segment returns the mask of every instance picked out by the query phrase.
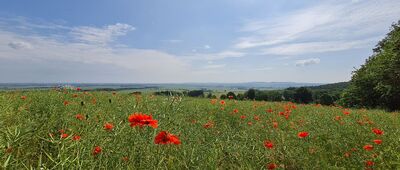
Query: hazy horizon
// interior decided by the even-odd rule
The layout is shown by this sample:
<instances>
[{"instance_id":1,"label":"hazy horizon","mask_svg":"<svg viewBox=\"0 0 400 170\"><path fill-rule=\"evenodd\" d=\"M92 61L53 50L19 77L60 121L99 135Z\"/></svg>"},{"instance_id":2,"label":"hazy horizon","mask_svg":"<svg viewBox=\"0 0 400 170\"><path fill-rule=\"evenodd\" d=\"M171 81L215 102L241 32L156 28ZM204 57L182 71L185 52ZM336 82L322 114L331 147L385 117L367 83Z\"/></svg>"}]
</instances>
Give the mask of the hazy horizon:
<instances>
[{"instance_id":1,"label":"hazy horizon","mask_svg":"<svg viewBox=\"0 0 400 170\"><path fill-rule=\"evenodd\" d=\"M156 83L231 83L264 82L336 83L350 80L352 71L361 66L372 53L372 49L390 30L390 25L400 19L400 1L392 0L373 1L369 0L281 1L246 0L196 1L129 1L125 0L115 1L99 0L77 1L58 1L46 0L38 2L34 1L15 0L0 2L0 83L139 83L143 84Z\"/></svg>"}]
</instances>

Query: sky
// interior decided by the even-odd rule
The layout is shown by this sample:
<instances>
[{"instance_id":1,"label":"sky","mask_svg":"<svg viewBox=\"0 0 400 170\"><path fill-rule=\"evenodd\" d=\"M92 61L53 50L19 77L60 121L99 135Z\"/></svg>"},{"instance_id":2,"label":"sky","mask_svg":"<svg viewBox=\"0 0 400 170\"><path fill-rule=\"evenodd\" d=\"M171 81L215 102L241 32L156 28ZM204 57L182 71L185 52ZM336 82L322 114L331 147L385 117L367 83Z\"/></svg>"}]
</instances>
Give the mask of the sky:
<instances>
[{"instance_id":1,"label":"sky","mask_svg":"<svg viewBox=\"0 0 400 170\"><path fill-rule=\"evenodd\" d=\"M298 82L329 83L347 81L351 79L352 71L360 67L372 53L372 49L390 30L391 25L400 19L400 0L278 0L158 0L43 0L39 1L25 0L0 0L0 83L159 83L212 82L231 83L240 82Z\"/></svg>"}]
</instances>

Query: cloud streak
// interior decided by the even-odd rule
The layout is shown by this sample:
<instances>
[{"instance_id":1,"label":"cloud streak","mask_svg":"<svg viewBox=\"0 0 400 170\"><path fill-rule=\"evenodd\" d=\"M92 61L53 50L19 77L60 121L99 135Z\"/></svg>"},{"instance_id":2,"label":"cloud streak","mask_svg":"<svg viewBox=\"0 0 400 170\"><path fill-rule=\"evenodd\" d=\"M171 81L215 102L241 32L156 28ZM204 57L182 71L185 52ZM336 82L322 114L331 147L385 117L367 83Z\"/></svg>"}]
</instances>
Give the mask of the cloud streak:
<instances>
[{"instance_id":1,"label":"cloud streak","mask_svg":"<svg viewBox=\"0 0 400 170\"><path fill-rule=\"evenodd\" d=\"M384 0L382 1L363 1L357 2L343 1L337 2L327 1L315 6L308 8L299 10L277 18L265 20L261 19L249 21L241 28L241 32L245 35L237 39L234 48L239 49L253 49L254 51L261 50L264 54L285 55L297 55L296 51L302 54L317 52L344 51L344 50L369 47L380 39L384 33L382 27L389 28L389 25L399 19L400 13L400 1Z\"/></svg>"}]
</instances>

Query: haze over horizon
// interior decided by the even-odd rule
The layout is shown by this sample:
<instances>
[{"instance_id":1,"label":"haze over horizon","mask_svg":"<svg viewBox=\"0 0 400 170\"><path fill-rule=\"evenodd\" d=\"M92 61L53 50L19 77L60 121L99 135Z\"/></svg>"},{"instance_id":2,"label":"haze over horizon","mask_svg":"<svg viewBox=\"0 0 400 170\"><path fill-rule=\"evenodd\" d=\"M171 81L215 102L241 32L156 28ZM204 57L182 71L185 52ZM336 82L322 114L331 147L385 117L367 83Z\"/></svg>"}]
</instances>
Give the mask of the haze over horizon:
<instances>
[{"instance_id":1,"label":"haze over horizon","mask_svg":"<svg viewBox=\"0 0 400 170\"><path fill-rule=\"evenodd\" d=\"M391 24L400 20L400 0L384 0L380 1L362 0L319 1L315 0L289 1L238 0L204 1L156 1L152 0L136 1L121 0L117 1L98 0L78 1L56 1L46 0L38 2L18 0L0 2L0 83L186 83L196 83L291 82L324 83L342 82L350 80L352 71L359 67L372 53L372 49L389 31Z\"/></svg>"}]
</instances>

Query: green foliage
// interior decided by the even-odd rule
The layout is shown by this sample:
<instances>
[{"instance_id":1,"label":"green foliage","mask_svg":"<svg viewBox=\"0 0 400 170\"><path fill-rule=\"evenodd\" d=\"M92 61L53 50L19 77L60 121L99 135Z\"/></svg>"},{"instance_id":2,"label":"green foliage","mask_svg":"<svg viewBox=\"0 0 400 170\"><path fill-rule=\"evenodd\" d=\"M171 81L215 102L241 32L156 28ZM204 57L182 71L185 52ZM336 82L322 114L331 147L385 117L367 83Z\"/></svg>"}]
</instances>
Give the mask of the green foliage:
<instances>
[{"instance_id":1,"label":"green foliage","mask_svg":"<svg viewBox=\"0 0 400 170\"><path fill-rule=\"evenodd\" d=\"M225 95L229 98L231 96L234 98L232 99L237 99L236 94L233 92L229 92Z\"/></svg>"},{"instance_id":2,"label":"green foliage","mask_svg":"<svg viewBox=\"0 0 400 170\"><path fill-rule=\"evenodd\" d=\"M313 101L312 96L312 95L311 91L304 87L299 87L301 88L297 88L294 94L294 96L293 96L295 101L299 103L306 103L306 104L311 102Z\"/></svg>"},{"instance_id":3,"label":"green foliage","mask_svg":"<svg viewBox=\"0 0 400 170\"><path fill-rule=\"evenodd\" d=\"M365 64L361 66L358 70L354 71L350 86L342 95L341 103L347 106L352 107L356 106L358 107L377 108L375 107L384 108L390 110L400 110L400 20L398 23L393 25L391 30L384 39L380 41L374 50L374 54L367 59Z\"/></svg>"},{"instance_id":4,"label":"green foliage","mask_svg":"<svg viewBox=\"0 0 400 170\"><path fill-rule=\"evenodd\" d=\"M221 94L220 97L220 99L226 99L228 97L224 94Z\"/></svg>"},{"instance_id":5,"label":"green foliage","mask_svg":"<svg viewBox=\"0 0 400 170\"><path fill-rule=\"evenodd\" d=\"M202 90L192 90L190 91L189 91L187 95L190 97L204 97L204 91Z\"/></svg>"},{"instance_id":6,"label":"green foliage","mask_svg":"<svg viewBox=\"0 0 400 170\"><path fill-rule=\"evenodd\" d=\"M244 96L249 99L252 100L254 100L256 96L256 90L254 89L249 89L245 94Z\"/></svg>"},{"instance_id":7,"label":"green foliage","mask_svg":"<svg viewBox=\"0 0 400 170\"><path fill-rule=\"evenodd\" d=\"M326 93L325 93L321 95L319 99L319 103L323 105L333 105L334 103L334 98L330 95Z\"/></svg>"}]
</instances>

